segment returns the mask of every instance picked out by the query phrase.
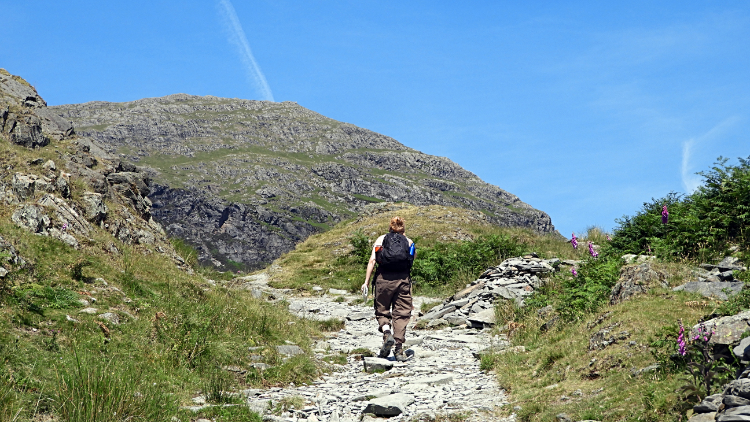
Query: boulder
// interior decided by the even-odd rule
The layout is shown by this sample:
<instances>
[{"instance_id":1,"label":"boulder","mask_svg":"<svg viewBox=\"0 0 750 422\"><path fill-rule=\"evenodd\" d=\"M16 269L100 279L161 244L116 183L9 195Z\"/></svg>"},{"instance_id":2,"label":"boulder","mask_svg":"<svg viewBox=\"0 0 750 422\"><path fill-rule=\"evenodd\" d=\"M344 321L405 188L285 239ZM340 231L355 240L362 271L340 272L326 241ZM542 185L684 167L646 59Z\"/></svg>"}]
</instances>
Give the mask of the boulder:
<instances>
[{"instance_id":1,"label":"boulder","mask_svg":"<svg viewBox=\"0 0 750 422\"><path fill-rule=\"evenodd\" d=\"M744 286L744 283L739 281L737 282L708 281L704 282L700 281L693 281L684 284L673 289L675 291L686 291L700 294L705 297L712 297L721 300L728 300L728 298L734 296L740 292Z\"/></svg>"},{"instance_id":2,"label":"boulder","mask_svg":"<svg viewBox=\"0 0 750 422\"><path fill-rule=\"evenodd\" d=\"M107 321L117 326L120 322L119 316L117 314L110 312L109 312L98 315L99 318Z\"/></svg>"},{"instance_id":3,"label":"boulder","mask_svg":"<svg viewBox=\"0 0 750 422\"><path fill-rule=\"evenodd\" d=\"M745 421L750 422L750 406L737 406L739 407L728 408L724 410L716 415L716 422L743 422Z\"/></svg>"},{"instance_id":4,"label":"boulder","mask_svg":"<svg viewBox=\"0 0 750 422\"><path fill-rule=\"evenodd\" d=\"M495 312L494 308L489 308L477 313L471 314L469 315L468 320L473 324L471 325L491 326L496 323Z\"/></svg>"},{"instance_id":5,"label":"boulder","mask_svg":"<svg viewBox=\"0 0 750 422\"><path fill-rule=\"evenodd\" d=\"M72 137L75 133L73 125L70 121L61 117L54 112L47 108L43 107L36 110L36 114L41 118L41 123L43 132L58 141L64 139Z\"/></svg>"},{"instance_id":6,"label":"boulder","mask_svg":"<svg viewBox=\"0 0 750 422\"><path fill-rule=\"evenodd\" d=\"M3 131L8 134L12 143L31 149L43 147L49 144L50 140L43 134L41 118L33 114L8 113L4 123Z\"/></svg>"},{"instance_id":7,"label":"boulder","mask_svg":"<svg viewBox=\"0 0 750 422\"><path fill-rule=\"evenodd\" d=\"M714 422L716 414L717 413L714 412L710 413L703 413L695 414L687 421L690 422Z\"/></svg>"},{"instance_id":8,"label":"boulder","mask_svg":"<svg viewBox=\"0 0 750 422\"><path fill-rule=\"evenodd\" d=\"M280 345L276 347L276 351L280 354L288 356L293 356L297 355L304 354L304 350L298 346L294 345Z\"/></svg>"},{"instance_id":9,"label":"boulder","mask_svg":"<svg viewBox=\"0 0 750 422\"><path fill-rule=\"evenodd\" d=\"M82 204L84 208L84 217L89 221L98 224L106 219L108 210L106 204L104 203L102 194L93 192L85 192L82 197Z\"/></svg>"},{"instance_id":10,"label":"boulder","mask_svg":"<svg viewBox=\"0 0 750 422\"><path fill-rule=\"evenodd\" d=\"M723 394L713 394L715 395L708 396L704 399L698 404L693 407L693 411L696 413L706 413L717 412L723 400Z\"/></svg>"},{"instance_id":11,"label":"boulder","mask_svg":"<svg viewBox=\"0 0 750 422\"><path fill-rule=\"evenodd\" d=\"M364 357L363 360L364 368L365 372L371 373L378 371L386 371L392 369L395 363L386 359L375 357Z\"/></svg>"},{"instance_id":12,"label":"boulder","mask_svg":"<svg viewBox=\"0 0 750 422\"><path fill-rule=\"evenodd\" d=\"M730 345L740 341L743 335L748 329L748 321L750 321L750 311L744 311L735 315L711 319L701 324L697 324L691 329L691 335L696 335L701 325L703 325L709 331L716 331L711 338L710 343L715 344L719 344Z\"/></svg>"},{"instance_id":13,"label":"boulder","mask_svg":"<svg viewBox=\"0 0 750 422\"><path fill-rule=\"evenodd\" d=\"M365 414L372 414L383 417L390 417L397 416L405 412L407 406L414 402L414 397L410 395L401 393L397 393L383 397L370 400L362 413Z\"/></svg>"},{"instance_id":14,"label":"boulder","mask_svg":"<svg viewBox=\"0 0 750 422\"><path fill-rule=\"evenodd\" d=\"M12 179L11 184L14 193L20 203L21 202L34 198L36 177L19 173L15 173Z\"/></svg>"},{"instance_id":15,"label":"boulder","mask_svg":"<svg viewBox=\"0 0 750 422\"><path fill-rule=\"evenodd\" d=\"M644 293L650 289L656 287L668 287L666 281L667 275L665 272L653 269L651 263L647 262L639 265L627 266L621 269L619 280L612 289L610 297L610 304L613 305L626 301L637 295Z\"/></svg>"},{"instance_id":16,"label":"boulder","mask_svg":"<svg viewBox=\"0 0 750 422\"><path fill-rule=\"evenodd\" d=\"M14 224L33 233L46 233L48 227L50 227L51 223L49 218L41 207L37 205L27 204L23 204L17 208L15 212L12 214L11 219Z\"/></svg>"},{"instance_id":17,"label":"boulder","mask_svg":"<svg viewBox=\"0 0 750 422\"><path fill-rule=\"evenodd\" d=\"M750 399L750 379L744 378L739 378L741 379L734 380L728 383L724 388L723 394L726 396L728 395L740 397L746 399Z\"/></svg>"}]
</instances>

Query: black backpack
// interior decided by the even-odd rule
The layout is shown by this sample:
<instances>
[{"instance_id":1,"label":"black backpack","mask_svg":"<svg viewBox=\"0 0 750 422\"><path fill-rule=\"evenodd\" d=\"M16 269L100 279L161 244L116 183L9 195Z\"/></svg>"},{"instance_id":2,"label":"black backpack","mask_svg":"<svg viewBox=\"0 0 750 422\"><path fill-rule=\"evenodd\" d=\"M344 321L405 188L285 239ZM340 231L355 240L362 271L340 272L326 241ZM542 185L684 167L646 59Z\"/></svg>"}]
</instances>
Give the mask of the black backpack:
<instances>
[{"instance_id":1,"label":"black backpack","mask_svg":"<svg viewBox=\"0 0 750 422\"><path fill-rule=\"evenodd\" d=\"M405 271L410 271L414 258L410 253L410 246L408 240L404 234L390 232L385 235L381 250L376 253L376 261L379 265L379 270L390 272Z\"/></svg>"}]
</instances>

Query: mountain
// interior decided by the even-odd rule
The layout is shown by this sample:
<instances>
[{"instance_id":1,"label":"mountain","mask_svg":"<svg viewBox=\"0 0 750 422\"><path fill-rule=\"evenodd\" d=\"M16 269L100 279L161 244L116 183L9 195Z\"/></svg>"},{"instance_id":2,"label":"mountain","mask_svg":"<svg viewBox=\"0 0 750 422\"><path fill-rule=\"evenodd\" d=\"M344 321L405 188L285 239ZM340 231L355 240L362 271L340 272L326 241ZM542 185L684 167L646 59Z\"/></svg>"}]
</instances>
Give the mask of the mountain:
<instances>
[{"instance_id":1,"label":"mountain","mask_svg":"<svg viewBox=\"0 0 750 422\"><path fill-rule=\"evenodd\" d=\"M153 204L152 215L170 234L184 239L196 247L201 261L226 269L250 269L262 267L314 233L324 231L341 221L357 216L367 204L384 201L459 207L483 212L491 223L501 226L527 227L541 233L556 232L549 216L522 201L516 196L483 181L447 158L428 155L407 147L394 139L353 125L328 118L292 102L270 102L177 94L123 103L96 102L49 107L59 116L74 123L76 133L96 140L109 153L137 164L138 170L149 174L153 180L149 197Z\"/></svg>"}]
</instances>

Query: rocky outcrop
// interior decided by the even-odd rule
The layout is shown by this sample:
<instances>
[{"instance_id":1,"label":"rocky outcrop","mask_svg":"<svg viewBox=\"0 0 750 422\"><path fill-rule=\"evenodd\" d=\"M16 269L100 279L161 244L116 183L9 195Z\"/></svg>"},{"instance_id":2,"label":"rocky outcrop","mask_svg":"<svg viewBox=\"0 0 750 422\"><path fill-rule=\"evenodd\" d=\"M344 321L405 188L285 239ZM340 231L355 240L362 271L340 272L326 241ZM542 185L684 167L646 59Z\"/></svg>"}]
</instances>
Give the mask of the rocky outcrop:
<instances>
[{"instance_id":1,"label":"rocky outcrop","mask_svg":"<svg viewBox=\"0 0 750 422\"><path fill-rule=\"evenodd\" d=\"M74 130L71 122L50 111L46 106L46 102L42 99L33 87L20 77L12 75L0 68L0 134L4 135L10 142L29 148L36 148L48 145L51 139L59 140L69 138L74 135Z\"/></svg>"},{"instance_id":2,"label":"rocky outcrop","mask_svg":"<svg viewBox=\"0 0 750 422\"><path fill-rule=\"evenodd\" d=\"M667 273L653 268L651 263L647 262L639 265L624 266L621 270L619 280L612 289L610 297L610 304L613 305L626 301L655 287L668 287L666 281L667 277Z\"/></svg>"},{"instance_id":3,"label":"rocky outcrop","mask_svg":"<svg viewBox=\"0 0 750 422\"><path fill-rule=\"evenodd\" d=\"M179 265L185 262L174 253L161 226L151 218L151 203L147 196L150 192L151 174L143 169L122 162L99 147L95 141L77 136L71 122L50 111L35 89L22 79L0 69L0 141L6 141L29 148L42 148L53 141L60 160L33 158L22 164L8 156L0 169L0 203L12 208L11 223L34 234L55 238L74 248L80 248L82 243L91 244L95 230L105 230L124 243L134 245L149 245L145 250L162 252L172 256ZM0 241L0 253L11 255L10 266L22 266L11 245ZM116 253L118 248L113 244L106 246L105 251ZM3 267L3 272L13 269Z\"/></svg>"},{"instance_id":4,"label":"rocky outcrop","mask_svg":"<svg viewBox=\"0 0 750 422\"><path fill-rule=\"evenodd\" d=\"M368 204L385 201L410 203L416 205L445 205L483 211L495 225L528 227L542 233L555 231L548 215L521 201L518 197L485 182L446 158L427 155L409 148L386 136L327 118L291 102L275 103L179 94L124 103L99 102L51 107L65 120L73 120L78 132L94 139L110 154L151 168L155 186L148 195L154 206L154 218L167 228L170 235L183 237L199 249L201 261L225 268L235 267L258 268L292 248L301 240L362 212Z\"/></svg>"},{"instance_id":5,"label":"rocky outcrop","mask_svg":"<svg viewBox=\"0 0 750 422\"><path fill-rule=\"evenodd\" d=\"M479 328L495 325L494 306L495 301L500 299L511 300L522 306L524 299L532 294L537 289L543 285L543 280L540 276L554 272L560 261L555 258L546 260L530 255L508 259L496 267L487 270L463 290L455 294L420 318L421 321L426 321L428 327L440 325L467 326Z\"/></svg>"},{"instance_id":6,"label":"rocky outcrop","mask_svg":"<svg viewBox=\"0 0 750 422\"><path fill-rule=\"evenodd\" d=\"M676 287L672 290L679 291L686 291L700 294L705 297L715 298L721 300L726 300L730 297L739 294L744 287L744 282L734 279L733 271L744 271L747 269L737 258L729 256L724 258L719 264L701 264L700 268L696 268L693 272L697 279Z\"/></svg>"}]
</instances>

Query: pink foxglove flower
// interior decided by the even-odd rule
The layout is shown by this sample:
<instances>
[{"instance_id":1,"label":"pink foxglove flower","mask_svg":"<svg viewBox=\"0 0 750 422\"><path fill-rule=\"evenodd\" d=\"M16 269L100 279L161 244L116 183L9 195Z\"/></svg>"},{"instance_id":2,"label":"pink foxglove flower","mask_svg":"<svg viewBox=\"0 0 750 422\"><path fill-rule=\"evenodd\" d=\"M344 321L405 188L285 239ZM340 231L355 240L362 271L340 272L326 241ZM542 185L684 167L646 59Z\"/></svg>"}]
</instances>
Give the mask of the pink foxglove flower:
<instances>
[{"instance_id":1,"label":"pink foxglove flower","mask_svg":"<svg viewBox=\"0 0 750 422\"><path fill-rule=\"evenodd\" d=\"M577 249L578 243L577 238L573 232L572 235L571 243L574 249Z\"/></svg>"},{"instance_id":2,"label":"pink foxglove flower","mask_svg":"<svg viewBox=\"0 0 750 422\"><path fill-rule=\"evenodd\" d=\"M577 277L578 275L577 271L576 271L575 267L571 267L571 272L574 277Z\"/></svg>"},{"instance_id":3,"label":"pink foxglove flower","mask_svg":"<svg viewBox=\"0 0 750 422\"><path fill-rule=\"evenodd\" d=\"M652 251L651 250L650 245L647 245L648 252L650 255Z\"/></svg>"},{"instance_id":4,"label":"pink foxglove flower","mask_svg":"<svg viewBox=\"0 0 750 422\"><path fill-rule=\"evenodd\" d=\"M678 351L681 356L685 356L686 354L686 344L684 336L684 327L681 321L680 322L680 326L678 338L677 340L678 344Z\"/></svg>"},{"instance_id":5,"label":"pink foxglove flower","mask_svg":"<svg viewBox=\"0 0 750 422\"><path fill-rule=\"evenodd\" d=\"M598 252L594 250L593 244L592 242L588 242L589 253L590 253L592 257L597 258L598 256Z\"/></svg>"},{"instance_id":6,"label":"pink foxglove flower","mask_svg":"<svg viewBox=\"0 0 750 422\"><path fill-rule=\"evenodd\" d=\"M609 234L606 234L606 239L607 241L611 241L611 238Z\"/></svg>"},{"instance_id":7,"label":"pink foxglove flower","mask_svg":"<svg viewBox=\"0 0 750 422\"><path fill-rule=\"evenodd\" d=\"M668 219L669 213L666 205L663 205L662 214L661 212L662 217L661 217L663 225L668 223Z\"/></svg>"}]
</instances>

